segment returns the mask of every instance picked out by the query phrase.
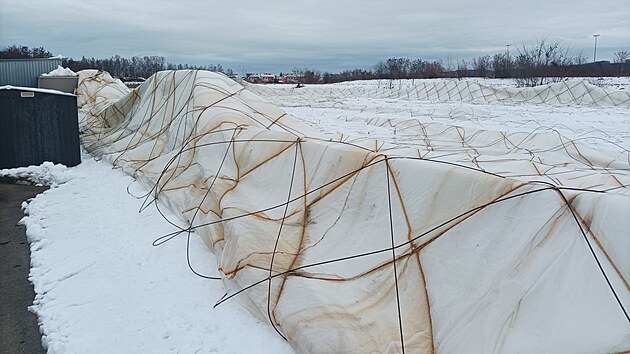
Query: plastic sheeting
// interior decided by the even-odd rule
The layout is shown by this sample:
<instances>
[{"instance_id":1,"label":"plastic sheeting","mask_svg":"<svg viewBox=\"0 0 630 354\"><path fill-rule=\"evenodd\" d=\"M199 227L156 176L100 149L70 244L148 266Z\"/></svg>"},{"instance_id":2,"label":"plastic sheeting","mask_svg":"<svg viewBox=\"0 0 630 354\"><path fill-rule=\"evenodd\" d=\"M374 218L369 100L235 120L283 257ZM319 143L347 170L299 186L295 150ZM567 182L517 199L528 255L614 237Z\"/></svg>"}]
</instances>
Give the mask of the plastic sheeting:
<instances>
[{"instance_id":1,"label":"plastic sheeting","mask_svg":"<svg viewBox=\"0 0 630 354\"><path fill-rule=\"evenodd\" d=\"M160 72L129 93L104 72L82 71L78 91L84 114L82 139L86 149L132 175L151 189L151 194L180 214L196 230L215 254L228 294L221 302L236 298L258 317L269 322L299 353L564 352L614 352L630 350L629 290L630 258L630 223L629 164L627 147L611 157L560 136L544 133L463 132L459 127L403 122L410 143L405 146L323 132L306 125L223 75L200 71ZM536 96L527 90L516 90L516 96Z\"/></svg>"},{"instance_id":2,"label":"plastic sheeting","mask_svg":"<svg viewBox=\"0 0 630 354\"><path fill-rule=\"evenodd\" d=\"M284 106L295 100L316 102L318 98L325 97L331 101L352 97L403 99L408 100L423 100L436 102L455 101L481 103L518 104L522 103L539 104L620 107L626 108L630 107L630 92L620 91L608 91L600 87L581 80L567 80L551 84L538 86L531 88L495 87L472 81L451 79L453 80L419 80L409 87L389 80L385 85L374 86L338 87L333 85L320 87L309 86L305 88L271 88L264 86L247 84L247 88L263 96L271 98L278 97Z\"/></svg>"}]
</instances>

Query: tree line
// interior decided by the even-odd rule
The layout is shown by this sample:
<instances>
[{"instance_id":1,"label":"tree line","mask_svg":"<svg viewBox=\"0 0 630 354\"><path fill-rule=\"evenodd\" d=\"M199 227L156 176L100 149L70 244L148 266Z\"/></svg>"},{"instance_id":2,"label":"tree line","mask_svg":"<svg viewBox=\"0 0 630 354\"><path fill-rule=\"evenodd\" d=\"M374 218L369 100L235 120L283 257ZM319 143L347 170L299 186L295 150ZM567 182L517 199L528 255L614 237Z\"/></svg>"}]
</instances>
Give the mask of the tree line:
<instances>
[{"instance_id":1,"label":"tree line","mask_svg":"<svg viewBox=\"0 0 630 354\"><path fill-rule=\"evenodd\" d=\"M164 70L182 70L186 69L201 70L205 70L219 72L229 75L233 74L232 70L223 68L220 64L216 65L195 65L168 63L165 62L165 58L161 56L135 56L131 58L126 58L119 55L104 59L87 58L84 56L78 60L71 58L63 58L62 65L76 72L85 69L96 69L109 72L113 76L121 79L134 80L147 78L159 71ZM14 44L0 50L0 59L50 58L54 55L42 47L34 48Z\"/></svg>"},{"instance_id":2,"label":"tree line","mask_svg":"<svg viewBox=\"0 0 630 354\"><path fill-rule=\"evenodd\" d=\"M374 79L391 79L458 78L474 77L501 78L514 79L517 85L531 87L560 81L567 77L618 76L630 76L630 51L621 50L614 53L614 62L602 61L593 63L581 54L573 54L569 48L563 47L559 41L550 41L545 38L532 45L516 48L516 53L510 55L508 51L504 53L497 53L492 56L484 55L469 60L425 61L421 59L401 58L391 58L380 61L369 71L359 70L345 71L338 74L324 73L306 69L294 69L294 73L302 78L302 83L330 83L344 81Z\"/></svg>"},{"instance_id":3,"label":"tree line","mask_svg":"<svg viewBox=\"0 0 630 354\"><path fill-rule=\"evenodd\" d=\"M622 50L614 53L614 62L602 61L590 64L583 55L574 53L559 42L543 39L530 46L523 46L512 55L508 52L482 56L469 60L437 60L427 61L420 59L394 57L379 61L371 69L359 69L345 70L338 73L322 72L310 69L293 69L293 74L301 84L331 83L358 80L385 79L463 78L470 77L513 78L518 86L534 86L559 81L566 77L603 76L630 76L630 51ZM128 80L147 78L158 71L165 70L200 69L224 73L230 76L234 74L232 70L219 65L194 66L183 64L166 63L163 56L148 56L125 58L118 55L105 59L99 59L83 57L79 60L64 58L63 65L76 72L85 69L97 69L109 72L112 76ZM0 50L0 59L45 58L53 55L42 47L30 48L13 44Z\"/></svg>"},{"instance_id":4,"label":"tree line","mask_svg":"<svg viewBox=\"0 0 630 354\"><path fill-rule=\"evenodd\" d=\"M71 58L64 59L63 65L76 72L85 69L97 69L109 72L112 76L126 80L134 80L147 78L159 71L166 70L183 70L187 69L200 70L205 70L223 73L227 75L233 75L232 70L223 68L220 64L216 65L195 65L166 63L164 57L160 56L135 56L131 58L126 58L119 55L115 55L109 58L103 59L87 58L83 57L79 60L75 60Z\"/></svg>"}]
</instances>

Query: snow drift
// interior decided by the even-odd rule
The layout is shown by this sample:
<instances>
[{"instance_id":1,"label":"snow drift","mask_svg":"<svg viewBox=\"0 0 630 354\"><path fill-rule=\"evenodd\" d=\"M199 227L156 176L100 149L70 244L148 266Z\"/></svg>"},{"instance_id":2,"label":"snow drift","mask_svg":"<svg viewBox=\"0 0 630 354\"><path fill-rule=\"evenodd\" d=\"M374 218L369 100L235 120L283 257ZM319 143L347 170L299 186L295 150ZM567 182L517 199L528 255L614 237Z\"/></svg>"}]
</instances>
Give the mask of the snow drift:
<instances>
[{"instance_id":1,"label":"snow drift","mask_svg":"<svg viewBox=\"0 0 630 354\"><path fill-rule=\"evenodd\" d=\"M48 73L45 73L41 75L44 76L76 76L77 74L70 69L69 68L65 68L60 65L58 65L58 67Z\"/></svg>"},{"instance_id":2,"label":"snow drift","mask_svg":"<svg viewBox=\"0 0 630 354\"><path fill-rule=\"evenodd\" d=\"M82 141L87 150L129 173L149 187L154 195L183 217L216 254L228 295L219 302L237 298L259 318L268 321L299 353L380 352L616 352L630 349L629 291L630 255L630 220L626 214L630 207L630 162L627 148L622 147L612 157L550 132L507 133L476 130L415 121L380 122L384 124L400 124L406 140L403 145L322 132L289 115L256 94L224 76L204 71L167 71L158 73L132 92L103 72L81 71L78 91L83 112ZM522 89L508 93L514 103L521 97L539 97L539 89ZM307 97L308 91L286 91L286 100L321 99L327 95ZM615 93L606 93L607 98L593 101L622 105Z\"/></svg>"}]
</instances>

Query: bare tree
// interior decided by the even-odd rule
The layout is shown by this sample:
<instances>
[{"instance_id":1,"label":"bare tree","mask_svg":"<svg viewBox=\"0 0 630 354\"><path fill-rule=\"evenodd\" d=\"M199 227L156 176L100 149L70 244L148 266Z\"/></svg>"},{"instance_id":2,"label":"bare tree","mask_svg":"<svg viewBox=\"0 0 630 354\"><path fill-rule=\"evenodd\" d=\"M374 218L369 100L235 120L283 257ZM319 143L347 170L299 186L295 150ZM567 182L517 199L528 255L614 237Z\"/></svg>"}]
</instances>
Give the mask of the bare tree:
<instances>
[{"instance_id":1,"label":"bare tree","mask_svg":"<svg viewBox=\"0 0 630 354\"><path fill-rule=\"evenodd\" d=\"M619 75L623 75L624 71L624 67L626 63L630 60L630 51L626 50L620 50L614 53L614 63L616 63L620 64L619 71Z\"/></svg>"},{"instance_id":2,"label":"bare tree","mask_svg":"<svg viewBox=\"0 0 630 354\"><path fill-rule=\"evenodd\" d=\"M614 53L614 63L625 63L629 58L630 60L630 51L626 50L620 50Z\"/></svg>"},{"instance_id":3,"label":"bare tree","mask_svg":"<svg viewBox=\"0 0 630 354\"><path fill-rule=\"evenodd\" d=\"M308 69L307 69L303 71L303 75L304 83L307 84L319 84L321 79L321 75L320 72Z\"/></svg>"},{"instance_id":4,"label":"bare tree","mask_svg":"<svg viewBox=\"0 0 630 354\"><path fill-rule=\"evenodd\" d=\"M492 68L494 72L494 76L497 78L512 78L513 68L513 63L511 59L507 55L503 53L499 53L494 55L492 62Z\"/></svg>"},{"instance_id":5,"label":"bare tree","mask_svg":"<svg viewBox=\"0 0 630 354\"><path fill-rule=\"evenodd\" d=\"M462 60L457 61L457 67L456 74L457 72L457 77L460 78L468 77L468 63L467 61L462 59Z\"/></svg>"},{"instance_id":6,"label":"bare tree","mask_svg":"<svg viewBox=\"0 0 630 354\"><path fill-rule=\"evenodd\" d=\"M472 68L475 72L475 76L482 77L487 77L491 67L491 60L489 55L484 55L486 56L481 56L472 60Z\"/></svg>"},{"instance_id":7,"label":"bare tree","mask_svg":"<svg viewBox=\"0 0 630 354\"><path fill-rule=\"evenodd\" d=\"M299 85L308 84L316 84L320 83L321 79L321 73L307 68L293 68L292 72L298 82Z\"/></svg>"},{"instance_id":8,"label":"bare tree","mask_svg":"<svg viewBox=\"0 0 630 354\"><path fill-rule=\"evenodd\" d=\"M570 49L562 46L559 40L549 42L546 38L538 41L533 45L527 48L524 44L521 50L520 48L514 62L515 70L515 80L518 87L531 87L556 82L562 81L566 75L566 68L570 65L574 65L578 61L578 57L571 54Z\"/></svg>"},{"instance_id":9,"label":"bare tree","mask_svg":"<svg viewBox=\"0 0 630 354\"><path fill-rule=\"evenodd\" d=\"M452 73L454 69L451 57L449 56L451 55L447 55L447 58L445 63L443 67L444 67L445 70L448 77L451 78Z\"/></svg>"},{"instance_id":10,"label":"bare tree","mask_svg":"<svg viewBox=\"0 0 630 354\"><path fill-rule=\"evenodd\" d=\"M388 73L391 79L400 79L407 78L411 62L409 58L389 58L386 62Z\"/></svg>"},{"instance_id":11,"label":"bare tree","mask_svg":"<svg viewBox=\"0 0 630 354\"><path fill-rule=\"evenodd\" d=\"M381 60L377 62L373 69L374 74L377 79L382 79L386 78L387 72L388 71L387 64Z\"/></svg>"},{"instance_id":12,"label":"bare tree","mask_svg":"<svg viewBox=\"0 0 630 354\"><path fill-rule=\"evenodd\" d=\"M435 61L430 63L425 61L424 65L424 69L423 74L425 78L437 78L443 76L445 69L443 66L441 61Z\"/></svg>"},{"instance_id":13,"label":"bare tree","mask_svg":"<svg viewBox=\"0 0 630 354\"><path fill-rule=\"evenodd\" d=\"M579 53L574 56L574 60L573 64L578 65L582 65L588 62L589 62L588 57L584 55L582 51L579 52Z\"/></svg>"},{"instance_id":14,"label":"bare tree","mask_svg":"<svg viewBox=\"0 0 630 354\"><path fill-rule=\"evenodd\" d=\"M412 61L411 61L409 69L409 74L412 79L419 79L424 77L425 65L425 63L420 59L416 59Z\"/></svg>"}]
</instances>

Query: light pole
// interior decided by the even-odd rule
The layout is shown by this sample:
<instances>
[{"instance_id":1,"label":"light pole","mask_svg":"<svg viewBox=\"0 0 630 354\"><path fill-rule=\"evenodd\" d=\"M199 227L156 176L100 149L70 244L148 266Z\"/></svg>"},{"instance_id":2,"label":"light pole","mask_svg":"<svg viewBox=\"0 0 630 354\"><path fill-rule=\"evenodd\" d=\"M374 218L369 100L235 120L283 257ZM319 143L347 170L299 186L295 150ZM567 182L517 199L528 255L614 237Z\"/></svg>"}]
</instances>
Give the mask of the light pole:
<instances>
[{"instance_id":1,"label":"light pole","mask_svg":"<svg viewBox=\"0 0 630 354\"><path fill-rule=\"evenodd\" d=\"M511 62L509 52L509 48L511 45L512 44L508 44L506 45L507 51L507 59L505 64L506 74L507 77L511 77Z\"/></svg>"},{"instance_id":2,"label":"light pole","mask_svg":"<svg viewBox=\"0 0 630 354\"><path fill-rule=\"evenodd\" d=\"M594 63L596 62L596 58L597 42L597 38L601 35L599 34L594 34L593 37L595 38L594 51L594 57L593 61Z\"/></svg>"}]
</instances>

